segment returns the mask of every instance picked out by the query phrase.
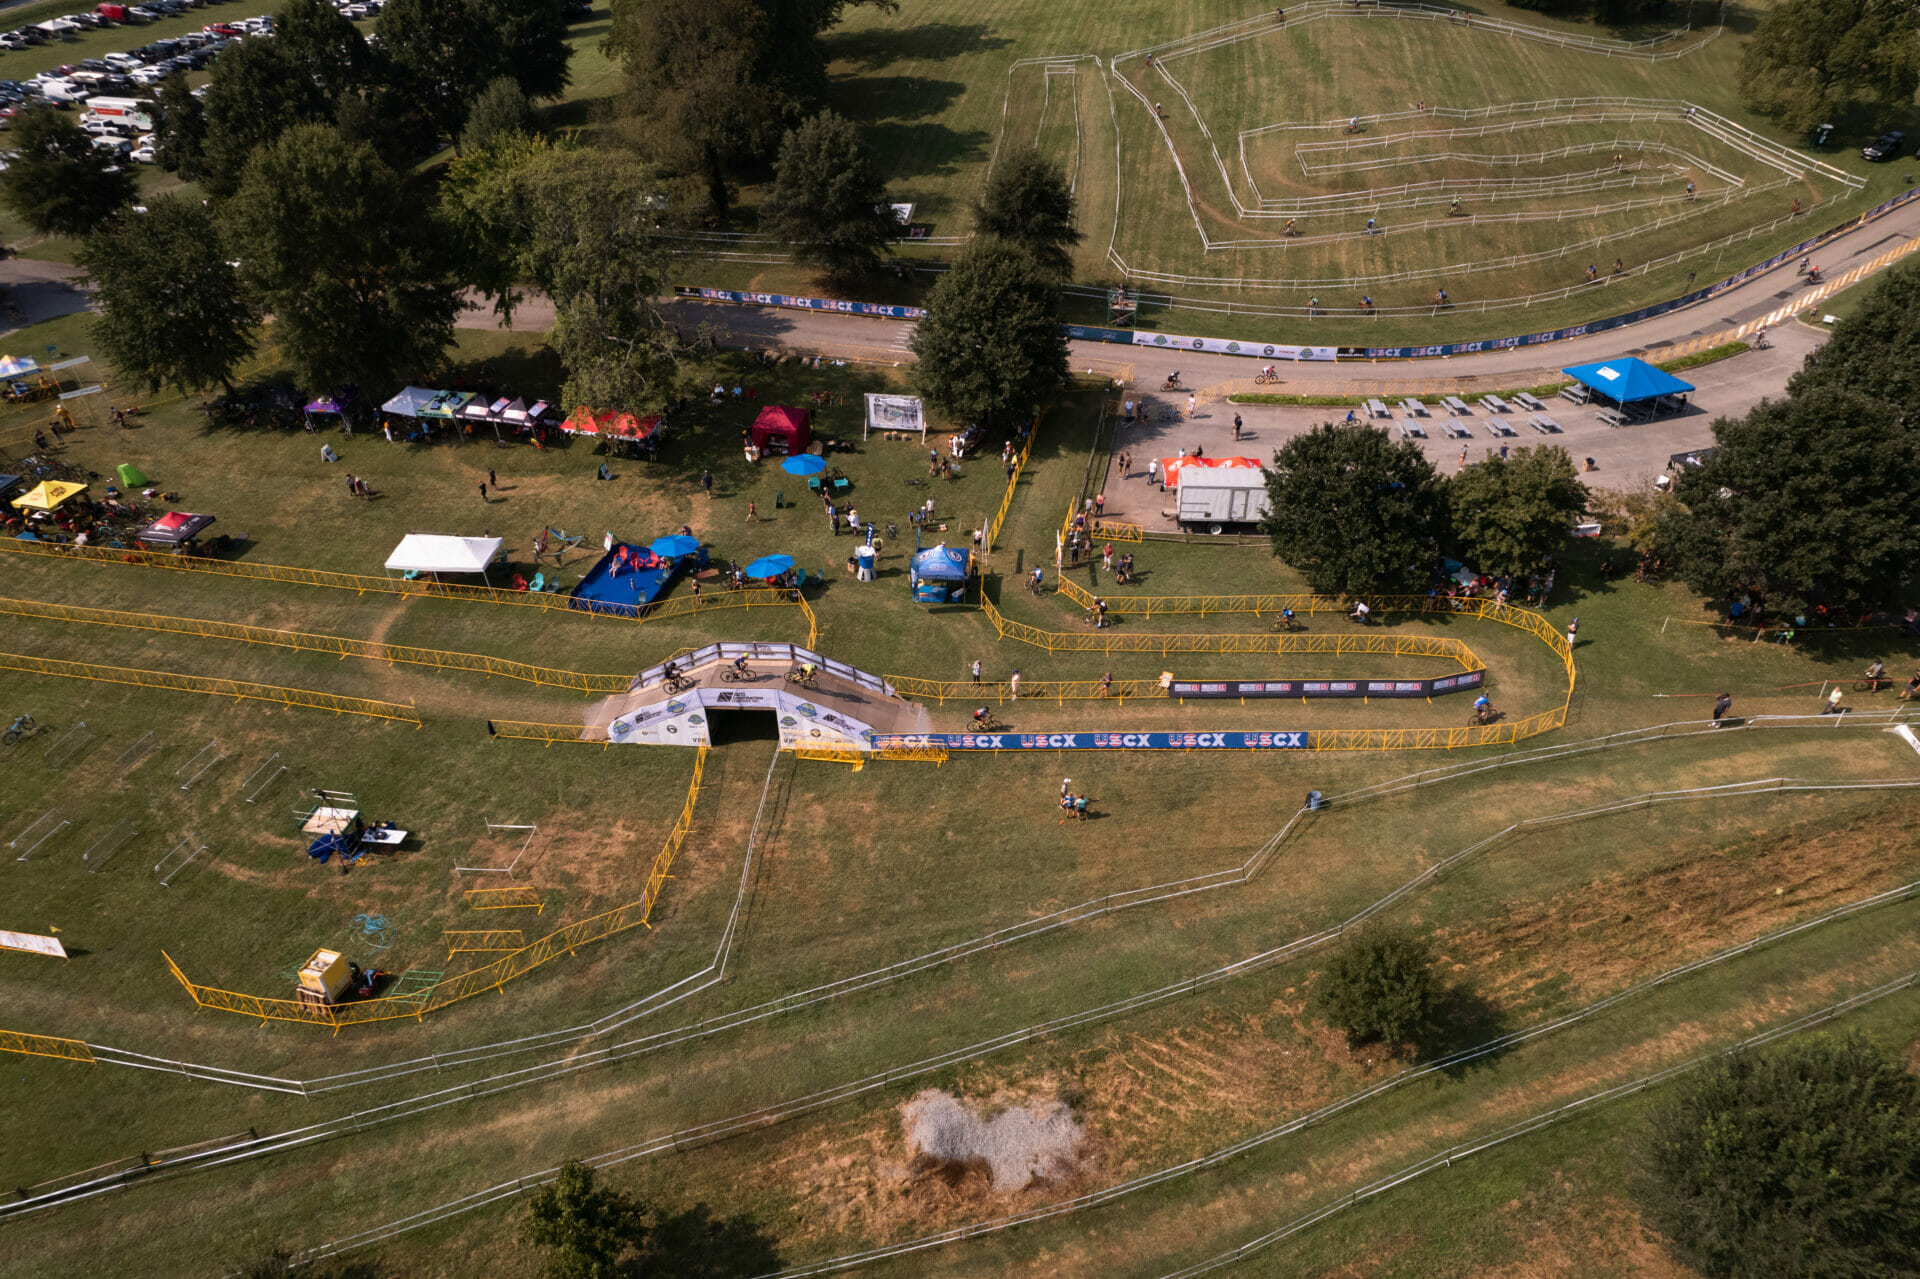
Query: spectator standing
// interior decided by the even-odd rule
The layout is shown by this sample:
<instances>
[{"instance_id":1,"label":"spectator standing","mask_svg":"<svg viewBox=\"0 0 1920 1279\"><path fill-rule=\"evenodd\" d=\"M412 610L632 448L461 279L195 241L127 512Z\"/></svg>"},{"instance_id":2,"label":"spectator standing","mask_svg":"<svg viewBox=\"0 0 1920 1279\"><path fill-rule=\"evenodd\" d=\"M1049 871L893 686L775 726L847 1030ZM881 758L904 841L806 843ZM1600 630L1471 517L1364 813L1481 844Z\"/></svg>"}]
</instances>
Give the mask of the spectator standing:
<instances>
[{"instance_id":1,"label":"spectator standing","mask_svg":"<svg viewBox=\"0 0 1920 1279\"><path fill-rule=\"evenodd\" d=\"M1020 673L1017 669L1011 672L1009 679L1009 687L1011 700L1017 701L1019 696Z\"/></svg>"},{"instance_id":2,"label":"spectator standing","mask_svg":"<svg viewBox=\"0 0 1920 1279\"><path fill-rule=\"evenodd\" d=\"M708 500L712 500L713 494L713 477L710 469L703 469L700 479L700 483ZM716 392L720 389L716 387Z\"/></svg>"},{"instance_id":3,"label":"spectator standing","mask_svg":"<svg viewBox=\"0 0 1920 1279\"><path fill-rule=\"evenodd\" d=\"M971 680L972 684L977 685L981 683L982 665L978 659L974 659L971 664Z\"/></svg>"},{"instance_id":4,"label":"spectator standing","mask_svg":"<svg viewBox=\"0 0 1920 1279\"><path fill-rule=\"evenodd\" d=\"M1567 630L1567 642L1570 649L1574 647L1579 626L1579 619L1577 616L1569 622Z\"/></svg>"},{"instance_id":5,"label":"spectator standing","mask_svg":"<svg viewBox=\"0 0 1920 1279\"><path fill-rule=\"evenodd\" d=\"M488 501L487 491L488 487L484 480L478 483L479 494L483 503Z\"/></svg>"},{"instance_id":6,"label":"spectator standing","mask_svg":"<svg viewBox=\"0 0 1920 1279\"><path fill-rule=\"evenodd\" d=\"M1724 717L1730 709L1731 703L1730 693L1722 691L1715 702L1712 714L1712 725L1716 728L1722 726Z\"/></svg>"}]
</instances>

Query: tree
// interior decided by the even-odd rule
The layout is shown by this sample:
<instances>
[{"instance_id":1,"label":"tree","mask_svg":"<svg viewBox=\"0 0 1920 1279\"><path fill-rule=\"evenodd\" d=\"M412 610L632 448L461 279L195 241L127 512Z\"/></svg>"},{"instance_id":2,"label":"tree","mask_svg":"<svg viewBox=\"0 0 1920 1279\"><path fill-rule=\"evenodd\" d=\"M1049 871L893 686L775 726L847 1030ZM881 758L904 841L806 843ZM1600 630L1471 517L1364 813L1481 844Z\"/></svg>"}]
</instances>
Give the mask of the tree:
<instances>
[{"instance_id":1,"label":"tree","mask_svg":"<svg viewBox=\"0 0 1920 1279\"><path fill-rule=\"evenodd\" d=\"M767 232L792 246L795 259L841 278L852 277L873 266L900 228L888 204L884 186L852 122L826 110L785 135L777 161L775 182L760 223Z\"/></svg>"},{"instance_id":2,"label":"tree","mask_svg":"<svg viewBox=\"0 0 1920 1279\"><path fill-rule=\"evenodd\" d=\"M534 112L526 94L512 77L502 76L497 78L475 99L460 137L460 146L463 153L486 148L497 139L516 134L532 134L535 128Z\"/></svg>"},{"instance_id":3,"label":"tree","mask_svg":"<svg viewBox=\"0 0 1920 1279\"><path fill-rule=\"evenodd\" d=\"M1047 270L1063 281L1072 277L1071 249L1084 238L1074 226L1074 198L1063 171L1030 148L1012 153L993 169L974 215L976 230L983 235L995 236L1022 246Z\"/></svg>"},{"instance_id":4,"label":"tree","mask_svg":"<svg viewBox=\"0 0 1920 1279\"><path fill-rule=\"evenodd\" d=\"M357 26L325 0L286 0L275 19L272 44L293 64L303 68L326 99L364 86L374 73L375 56Z\"/></svg>"},{"instance_id":5,"label":"tree","mask_svg":"<svg viewBox=\"0 0 1920 1279\"><path fill-rule=\"evenodd\" d=\"M220 210L227 251L240 261L241 281L273 317L275 335L310 388L328 391L346 384L385 385L433 365L453 339L453 319L461 304L447 268L451 258L425 192L413 190L364 143L350 144L329 126L311 125L293 129L259 151L247 166L238 191Z\"/></svg>"},{"instance_id":6,"label":"tree","mask_svg":"<svg viewBox=\"0 0 1920 1279\"><path fill-rule=\"evenodd\" d=\"M220 198L231 196L239 187L242 175L257 149L276 140L291 127L331 120L335 104L324 87L300 66L280 40L249 39L225 50L215 62L204 101L205 133L201 181L210 194Z\"/></svg>"},{"instance_id":7,"label":"tree","mask_svg":"<svg viewBox=\"0 0 1920 1279\"><path fill-rule=\"evenodd\" d=\"M1884 115L1908 108L1920 78L1920 33L1912 3L1895 0L1783 0L1767 13L1745 48L1739 68L1739 87L1746 104L1790 130L1804 131L1820 123L1860 111Z\"/></svg>"},{"instance_id":8,"label":"tree","mask_svg":"<svg viewBox=\"0 0 1920 1279\"><path fill-rule=\"evenodd\" d=\"M1437 544L1438 518L1444 510L1444 486L1433 466L1413 442L1390 440L1385 431L1362 425L1326 423L1289 441L1279 451L1267 478L1271 513L1261 526L1271 538L1275 554L1302 573L1314 591L1327 594L1357 594L1423 586Z\"/></svg>"},{"instance_id":9,"label":"tree","mask_svg":"<svg viewBox=\"0 0 1920 1279\"><path fill-rule=\"evenodd\" d=\"M1670 550L1676 573L1697 591L1714 599L1748 587L1762 590L1775 610L1790 612L1824 601L1871 609L1894 601L1920 552L1920 525L1912 516L1920 506L1920 429L1904 421L1899 408L1856 391L1820 385L1784 401L1762 401L1743 418L1714 422L1715 452L1702 466L1687 468L1675 483L1676 507L1661 524L1661 540Z\"/></svg>"},{"instance_id":10,"label":"tree","mask_svg":"<svg viewBox=\"0 0 1920 1279\"><path fill-rule=\"evenodd\" d=\"M1820 387L1853 388L1891 402L1909 422L1920 422L1920 270L1910 268L1887 273L1856 312L1839 323L1827 341L1808 356L1803 367L1788 384L1788 395L1800 396Z\"/></svg>"},{"instance_id":11,"label":"tree","mask_svg":"<svg viewBox=\"0 0 1920 1279\"><path fill-rule=\"evenodd\" d=\"M1343 941L1313 986L1311 1000L1317 1016L1346 1033L1353 1043L1377 1041L1393 1044L1410 1043L1430 1028L1439 997L1431 947L1425 940L1406 931L1373 925Z\"/></svg>"},{"instance_id":12,"label":"tree","mask_svg":"<svg viewBox=\"0 0 1920 1279\"><path fill-rule=\"evenodd\" d=\"M388 66L387 81L424 112L439 133L458 140L472 103L483 87L502 75L512 77L530 97L556 96L568 83L566 31L558 0L389 0L377 19L379 48Z\"/></svg>"},{"instance_id":13,"label":"tree","mask_svg":"<svg viewBox=\"0 0 1920 1279\"><path fill-rule=\"evenodd\" d=\"M523 1238L547 1252L545 1272L549 1279L615 1279L623 1255L640 1247L648 1235L646 1206L622 1192L598 1185L593 1169L570 1159L563 1165L555 1182L536 1192L522 1226Z\"/></svg>"},{"instance_id":14,"label":"tree","mask_svg":"<svg viewBox=\"0 0 1920 1279\"><path fill-rule=\"evenodd\" d=\"M201 100L193 95L185 73L176 71L162 81L156 93L157 118L155 145L156 159L161 168L189 182L200 180L204 170L207 127L205 112Z\"/></svg>"},{"instance_id":15,"label":"tree","mask_svg":"<svg viewBox=\"0 0 1920 1279\"><path fill-rule=\"evenodd\" d=\"M240 288L237 273L222 251L214 217L205 206L168 196L153 201L145 215L121 220L91 233L78 259L95 290L101 312L92 329L116 369L145 382L150 392L170 383L192 393L218 385L230 391L233 370L252 350L260 315Z\"/></svg>"},{"instance_id":16,"label":"tree","mask_svg":"<svg viewBox=\"0 0 1920 1279\"><path fill-rule=\"evenodd\" d=\"M958 418L991 424L1031 412L1060 385L1067 372L1067 345L1057 319L1058 286L1023 249L998 241L982 241L965 249L931 290L927 302L928 316L917 325L908 342L919 360L913 377L927 400Z\"/></svg>"},{"instance_id":17,"label":"tree","mask_svg":"<svg viewBox=\"0 0 1920 1279\"><path fill-rule=\"evenodd\" d=\"M82 235L99 225L131 200L137 187L132 174L97 147L92 146L90 137L62 113L50 107L34 107L21 111L13 123L13 154L0 180L0 198L33 229L43 235Z\"/></svg>"},{"instance_id":18,"label":"tree","mask_svg":"<svg viewBox=\"0 0 1920 1279\"><path fill-rule=\"evenodd\" d=\"M1913 1274L1920 1269L1920 1082L1858 1031L1842 1035L1816 1034L1700 1069L1677 1085L1675 1094L1653 1111L1642 1146L1640 1195L1646 1215L1694 1268L1709 1276L1817 1276L1844 1279Z\"/></svg>"},{"instance_id":19,"label":"tree","mask_svg":"<svg viewBox=\"0 0 1920 1279\"><path fill-rule=\"evenodd\" d=\"M1588 511L1588 492L1579 480L1571 457L1557 445L1517 448L1509 459L1495 456L1459 472L1446 484L1454 534L1464 557L1480 572L1522 574L1536 568L1546 556L1564 544L1574 524Z\"/></svg>"},{"instance_id":20,"label":"tree","mask_svg":"<svg viewBox=\"0 0 1920 1279\"><path fill-rule=\"evenodd\" d=\"M572 50L567 41L566 0L472 0L479 20L494 31L499 48L497 72L511 76L529 99L549 99L559 97L572 81L569 67Z\"/></svg>"}]
</instances>

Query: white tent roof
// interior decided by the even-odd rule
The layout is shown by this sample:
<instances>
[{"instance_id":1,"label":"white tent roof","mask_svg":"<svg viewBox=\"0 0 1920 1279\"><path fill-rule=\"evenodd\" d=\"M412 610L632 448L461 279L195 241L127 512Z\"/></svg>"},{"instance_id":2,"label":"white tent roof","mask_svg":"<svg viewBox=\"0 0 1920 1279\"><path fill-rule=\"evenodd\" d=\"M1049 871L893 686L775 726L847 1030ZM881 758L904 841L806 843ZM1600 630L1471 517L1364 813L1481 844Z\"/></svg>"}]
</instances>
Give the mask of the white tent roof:
<instances>
[{"instance_id":1,"label":"white tent roof","mask_svg":"<svg viewBox=\"0 0 1920 1279\"><path fill-rule=\"evenodd\" d=\"M425 534L408 534L388 558L385 567L389 571L481 573L500 553L504 539Z\"/></svg>"}]
</instances>

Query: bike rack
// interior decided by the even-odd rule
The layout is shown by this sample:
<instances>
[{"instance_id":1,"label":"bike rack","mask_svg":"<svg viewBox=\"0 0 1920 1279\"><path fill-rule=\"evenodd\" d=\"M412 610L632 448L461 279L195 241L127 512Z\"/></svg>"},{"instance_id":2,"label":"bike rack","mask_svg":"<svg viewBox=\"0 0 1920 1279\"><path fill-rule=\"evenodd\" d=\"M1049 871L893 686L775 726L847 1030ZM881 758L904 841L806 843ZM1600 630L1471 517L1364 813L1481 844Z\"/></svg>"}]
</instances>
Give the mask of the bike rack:
<instances>
[{"instance_id":1,"label":"bike rack","mask_svg":"<svg viewBox=\"0 0 1920 1279\"><path fill-rule=\"evenodd\" d=\"M209 847L206 843L197 843L197 835L191 833L163 856L153 869L156 875L166 863L191 845L196 845L160 880L160 886L169 888L171 879Z\"/></svg>"},{"instance_id":2,"label":"bike rack","mask_svg":"<svg viewBox=\"0 0 1920 1279\"><path fill-rule=\"evenodd\" d=\"M124 845L139 833L132 822L121 822L83 853L83 862L87 864L90 873L98 873Z\"/></svg>"},{"instance_id":3,"label":"bike rack","mask_svg":"<svg viewBox=\"0 0 1920 1279\"><path fill-rule=\"evenodd\" d=\"M285 765L281 765L245 797L245 802L252 804L257 800L258 795L270 786L289 770ZM281 757L280 752L275 751L242 783L242 790L252 786L255 780Z\"/></svg>"},{"instance_id":4,"label":"bike rack","mask_svg":"<svg viewBox=\"0 0 1920 1279\"><path fill-rule=\"evenodd\" d=\"M115 761L113 768L116 781L122 779L157 748L157 739L154 732L148 731Z\"/></svg>"},{"instance_id":5,"label":"bike rack","mask_svg":"<svg viewBox=\"0 0 1920 1279\"><path fill-rule=\"evenodd\" d=\"M44 758L49 768L56 771L70 761L78 751L94 740L95 735L83 720L74 726L45 752Z\"/></svg>"},{"instance_id":6,"label":"bike rack","mask_svg":"<svg viewBox=\"0 0 1920 1279\"><path fill-rule=\"evenodd\" d=\"M221 761L228 757L216 739L212 739L210 743L177 770L173 777L178 778L209 755L214 756L199 767L179 788L183 791L189 791L205 772Z\"/></svg>"},{"instance_id":7,"label":"bike rack","mask_svg":"<svg viewBox=\"0 0 1920 1279\"><path fill-rule=\"evenodd\" d=\"M48 810L31 823L10 841L7 846L10 849L17 847L21 841L29 837L46 822L59 817L59 809L55 807ZM62 819L49 829L16 860L24 863L43 844L68 825L69 821Z\"/></svg>"}]
</instances>

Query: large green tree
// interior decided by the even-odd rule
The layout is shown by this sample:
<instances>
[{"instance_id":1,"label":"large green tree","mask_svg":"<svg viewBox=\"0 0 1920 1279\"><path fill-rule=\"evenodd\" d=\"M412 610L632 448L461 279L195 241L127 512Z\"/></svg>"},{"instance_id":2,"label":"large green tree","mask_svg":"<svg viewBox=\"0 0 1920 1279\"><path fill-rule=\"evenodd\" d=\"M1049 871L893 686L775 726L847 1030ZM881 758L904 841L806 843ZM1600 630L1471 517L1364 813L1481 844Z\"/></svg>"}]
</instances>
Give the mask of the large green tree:
<instances>
[{"instance_id":1,"label":"large green tree","mask_svg":"<svg viewBox=\"0 0 1920 1279\"><path fill-rule=\"evenodd\" d=\"M1763 401L1742 418L1714 422L1715 452L1702 466L1687 468L1674 485L1677 504L1663 519L1660 536L1679 576L1698 592L1716 599L1744 586L1762 590L1775 610L1798 610L1820 601L1875 608L1895 601L1920 553L1920 426L1907 422L1900 408L1852 389L1818 386L1783 401Z\"/></svg>"},{"instance_id":2,"label":"large green tree","mask_svg":"<svg viewBox=\"0 0 1920 1279\"><path fill-rule=\"evenodd\" d=\"M376 386L395 382L433 366L453 339L453 321L461 303L448 266L447 238L434 217L429 196L384 164L369 144L347 142L330 126L309 125L292 129L254 155L234 196L220 209L224 240L245 285L273 317L273 333L310 388L327 391L345 384Z\"/></svg>"},{"instance_id":3,"label":"large green tree","mask_svg":"<svg viewBox=\"0 0 1920 1279\"><path fill-rule=\"evenodd\" d=\"M13 154L4 173L0 173L0 198L35 231L45 235L86 235L132 200L137 185L130 170L93 144L91 138L65 114L44 105L23 110L14 121L11 139Z\"/></svg>"},{"instance_id":4,"label":"large green tree","mask_svg":"<svg viewBox=\"0 0 1920 1279\"><path fill-rule=\"evenodd\" d=\"M1920 78L1920 16L1911 0L1783 0L1768 11L1742 53L1738 85L1747 105L1795 131L1856 113L1886 116L1908 109Z\"/></svg>"},{"instance_id":5,"label":"large green tree","mask_svg":"<svg viewBox=\"0 0 1920 1279\"><path fill-rule=\"evenodd\" d=\"M556 1181L534 1193L521 1227L524 1239L544 1251L546 1279L613 1279L623 1273L622 1260L642 1247L648 1236L648 1209L641 1202L619 1191L598 1184L594 1170L571 1159L561 1167Z\"/></svg>"},{"instance_id":6,"label":"large green tree","mask_svg":"<svg viewBox=\"0 0 1920 1279\"><path fill-rule=\"evenodd\" d=\"M328 91L279 40L248 39L223 51L215 64L204 99L205 135L202 151L201 182L209 193L221 199L234 194L255 151L295 126L332 120L336 106Z\"/></svg>"},{"instance_id":7,"label":"large green tree","mask_svg":"<svg viewBox=\"0 0 1920 1279\"><path fill-rule=\"evenodd\" d=\"M1454 535L1463 557L1479 571L1493 573L1525 573L1537 567L1545 557L1562 546L1588 507L1588 491L1580 482L1572 458L1558 445L1519 448L1509 458L1491 457L1458 473L1446 484Z\"/></svg>"},{"instance_id":8,"label":"large green tree","mask_svg":"<svg viewBox=\"0 0 1920 1279\"><path fill-rule=\"evenodd\" d=\"M303 67L324 96L330 98L364 85L374 75L374 56L359 28L325 0L286 0L276 16L272 43L294 64Z\"/></svg>"},{"instance_id":9,"label":"large green tree","mask_svg":"<svg viewBox=\"0 0 1920 1279\"><path fill-rule=\"evenodd\" d=\"M915 328L908 342L918 359L913 377L925 398L955 418L994 424L1031 413L1062 381L1067 371L1067 344L1057 320L1058 286L1023 249L1000 241L981 241L964 250L928 294L927 316Z\"/></svg>"},{"instance_id":10,"label":"large green tree","mask_svg":"<svg viewBox=\"0 0 1920 1279\"><path fill-rule=\"evenodd\" d=\"M1314 591L1327 594L1358 594L1424 586L1440 534L1445 503L1444 485L1431 462L1413 442L1392 440L1385 431L1363 425L1326 423L1282 445L1268 474L1270 514L1261 527L1271 538L1275 554L1302 573Z\"/></svg>"},{"instance_id":11,"label":"large green tree","mask_svg":"<svg viewBox=\"0 0 1920 1279\"><path fill-rule=\"evenodd\" d=\"M1072 276L1072 248L1084 238L1074 225L1074 197L1063 170L1029 147L1004 156L994 167L973 213L977 232L1004 239L1024 247L1042 267L1064 281Z\"/></svg>"},{"instance_id":12,"label":"large green tree","mask_svg":"<svg viewBox=\"0 0 1920 1279\"><path fill-rule=\"evenodd\" d=\"M486 149L495 141L513 135L529 135L535 132L535 119L532 106L525 92L512 77L502 76L495 79L473 102L460 137L460 147L463 154Z\"/></svg>"},{"instance_id":13,"label":"large green tree","mask_svg":"<svg viewBox=\"0 0 1920 1279\"><path fill-rule=\"evenodd\" d=\"M241 289L236 269L225 259L212 213L204 205L166 196L152 202L145 215L119 220L90 234L78 259L96 292L100 312L92 331L114 366L156 391L166 383L194 393L218 385L230 391L234 368L251 352L260 315Z\"/></svg>"},{"instance_id":14,"label":"large green tree","mask_svg":"<svg viewBox=\"0 0 1920 1279\"><path fill-rule=\"evenodd\" d=\"M891 13L898 0L612 0L610 30L603 48L626 69L638 123L632 139L670 171L699 177L707 211L724 219L733 201L728 176L741 165L772 159L786 130L818 107L825 93L827 56L820 39L850 7L865 4Z\"/></svg>"},{"instance_id":15,"label":"large green tree","mask_svg":"<svg viewBox=\"0 0 1920 1279\"><path fill-rule=\"evenodd\" d=\"M1393 1044L1412 1043L1430 1028L1440 996L1431 947L1425 940L1405 930L1372 925L1343 939L1312 986L1311 1001L1316 1014L1357 1043L1375 1041Z\"/></svg>"},{"instance_id":16,"label":"large green tree","mask_svg":"<svg viewBox=\"0 0 1920 1279\"><path fill-rule=\"evenodd\" d=\"M424 112L441 134L458 140L475 97L499 76L511 76L531 98L556 96L567 85L569 49L559 0L388 0L377 21L378 45L386 65L386 81Z\"/></svg>"},{"instance_id":17,"label":"large green tree","mask_svg":"<svg viewBox=\"0 0 1920 1279\"><path fill-rule=\"evenodd\" d=\"M872 267L901 229L886 201L885 185L851 121L825 110L785 135L776 166L776 178L760 223L765 231L791 246L795 259L844 280Z\"/></svg>"},{"instance_id":18,"label":"large green tree","mask_svg":"<svg viewBox=\"0 0 1920 1279\"><path fill-rule=\"evenodd\" d=\"M1789 395L1799 396L1821 387L1861 390L1895 405L1909 422L1920 422L1920 267L1908 267L1885 274L1859 309L1836 325L1831 337L1808 356L1801 371L1788 383Z\"/></svg>"},{"instance_id":19,"label":"large green tree","mask_svg":"<svg viewBox=\"0 0 1920 1279\"><path fill-rule=\"evenodd\" d=\"M1816 1034L1704 1067L1677 1084L1673 1096L1654 1110L1643 1145L1644 1178L1639 1193L1645 1214L1695 1269L1708 1276L1779 1276L1785 1279L1872 1279L1920 1272L1920 1080L1856 1031L1842 1036Z\"/></svg>"},{"instance_id":20,"label":"large green tree","mask_svg":"<svg viewBox=\"0 0 1920 1279\"><path fill-rule=\"evenodd\" d=\"M176 174L184 181L198 181L203 175L207 130L205 111L200 99L193 96L191 85L184 73L176 72L162 81L155 95L158 117L156 121L156 160L162 169Z\"/></svg>"}]
</instances>

